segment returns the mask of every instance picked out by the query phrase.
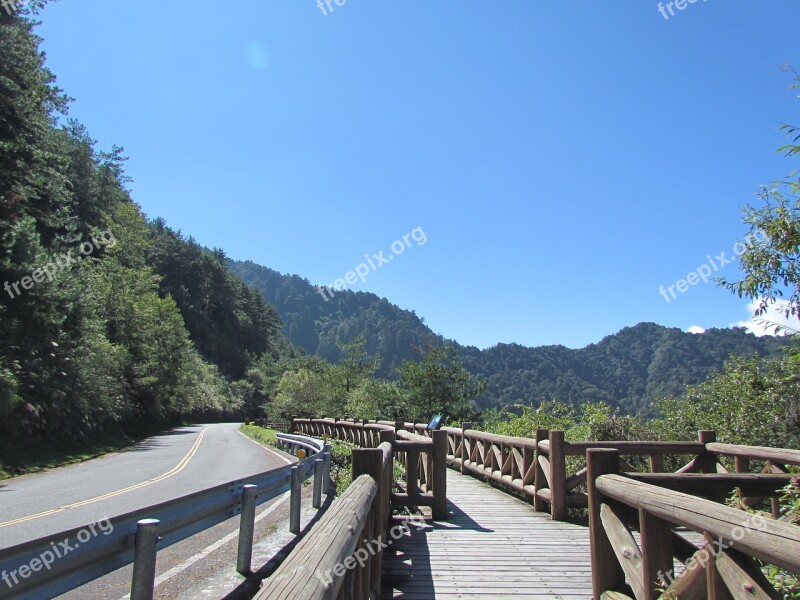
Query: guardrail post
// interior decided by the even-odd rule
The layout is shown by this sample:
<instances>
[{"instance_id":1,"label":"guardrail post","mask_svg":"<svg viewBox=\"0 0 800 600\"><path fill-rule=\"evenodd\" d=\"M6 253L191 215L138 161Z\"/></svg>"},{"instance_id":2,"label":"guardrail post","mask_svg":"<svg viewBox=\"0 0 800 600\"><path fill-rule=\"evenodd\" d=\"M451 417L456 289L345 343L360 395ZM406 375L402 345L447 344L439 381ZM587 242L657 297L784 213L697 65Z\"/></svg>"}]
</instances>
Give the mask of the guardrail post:
<instances>
[{"instance_id":1,"label":"guardrail post","mask_svg":"<svg viewBox=\"0 0 800 600\"><path fill-rule=\"evenodd\" d=\"M243 575L247 575L251 572L252 554L254 535L257 485L245 485L242 489L242 505L240 517L240 523L238 545L237 568L237 572Z\"/></svg>"},{"instance_id":2,"label":"guardrail post","mask_svg":"<svg viewBox=\"0 0 800 600\"><path fill-rule=\"evenodd\" d=\"M321 506L321 500L324 475L324 463L323 459L316 459L314 462L314 473L313 490L312 507L318 510Z\"/></svg>"},{"instance_id":3,"label":"guardrail post","mask_svg":"<svg viewBox=\"0 0 800 600\"><path fill-rule=\"evenodd\" d=\"M566 468L564 450L564 431L549 431L550 460L550 471L551 519L561 521L565 520L567 515L566 498Z\"/></svg>"},{"instance_id":4,"label":"guardrail post","mask_svg":"<svg viewBox=\"0 0 800 600\"><path fill-rule=\"evenodd\" d=\"M465 468L465 464L469 459L469 451L467 445L467 440L466 436L465 431L473 428L473 423L469 422L462 422L461 429L461 451L460 455L461 461L460 470L461 474L465 474L466 470Z\"/></svg>"},{"instance_id":5,"label":"guardrail post","mask_svg":"<svg viewBox=\"0 0 800 600\"><path fill-rule=\"evenodd\" d=\"M326 496L330 493L331 484L331 464L332 460L331 455L331 445L327 440L324 444L324 479L323 486Z\"/></svg>"},{"instance_id":6,"label":"guardrail post","mask_svg":"<svg viewBox=\"0 0 800 600\"><path fill-rule=\"evenodd\" d=\"M298 417L294 415L290 417L289 425L288 429L289 429L288 433L293 434L295 431L295 421Z\"/></svg>"},{"instance_id":7,"label":"guardrail post","mask_svg":"<svg viewBox=\"0 0 800 600\"><path fill-rule=\"evenodd\" d=\"M537 429L535 435L535 451L534 456L535 468L534 491L534 498L533 505L535 511L543 512L545 502L539 497L538 492L542 489L547 487L547 480L543 469L539 461L539 457L543 455L538 445L542 441L549 440L549 430L545 429Z\"/></svg>"},{"instance_id":8,"label":"guardrail post","mask_svg":"<svg viewBox=\"0 0 800 600\"><path fill-rule=\"evenodd\" d=\"M135 538L135 547L133 571L130 600L153 600L156 565L159 520L155 519L144 519L137 522L137 528Z\"/></svg>"},{"instance_id":9,"label":"guardrail post","mask_svg":"<svg viewBox=\"0 0 800 600\"><path fill-rule=\"evenodd\" d=\"M432 477L434 501L432 509L432 516L434 520L447 520L448 516L447 505L447 432L440 430L436 430L432 432L433 446L433 469Z\"/></svg>"},{"instance_id":10,"label":"guardrail post","mask_svg":"<svg viewBox=\"0 0 800 600\"><path fill-rule=\"evenodd\" d=\"M299 467L295 464L291 469L291 485L290 508L290 524L289 529L291 533L296 535L300 533L301 498L302 493Z\"/></svg>"},{"instance_id":11,"label":"guardrail post","mask_svg":"<svg viewBox=\"0 0 800 600\"><path fill-rule=\"evenodd\" d=\"M614 591L620 589L625 583L625 576L619 563L610 540L601 521L600 513L604 497L598 490L596 486L596 480L601 475L619 472L619 454L617 450L611 449L589 449L586 454L587 470L588 501L590 524L590 544L593 598L599 600L606 591Z\"/></svg>"}]
</instances>

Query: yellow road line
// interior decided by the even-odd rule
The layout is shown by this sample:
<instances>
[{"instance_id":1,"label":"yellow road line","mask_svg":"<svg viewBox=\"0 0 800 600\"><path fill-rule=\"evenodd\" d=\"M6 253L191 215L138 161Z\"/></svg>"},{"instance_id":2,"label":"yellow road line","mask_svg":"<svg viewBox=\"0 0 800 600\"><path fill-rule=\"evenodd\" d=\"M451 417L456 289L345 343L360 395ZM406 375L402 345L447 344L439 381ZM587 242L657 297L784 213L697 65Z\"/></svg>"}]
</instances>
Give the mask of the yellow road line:
<instances>
[{"instance_id":1,"label":"yellow road line","mask_svg":"<svg viewBox=\"0 0 800 600\"><path fill-rule=\"evenodd\" d=\"M118 496L153 484L162 481L179 473L185 469L198 450L205 434L209 428L205 428L201 432L191 449L175 467L169 471L157 477L127 487L122 489L89 499L66 505L31 515L4 522L0 522L0 528L9 526L33 520L70 509L83 506Z\"/></svg>"}]
</instances>

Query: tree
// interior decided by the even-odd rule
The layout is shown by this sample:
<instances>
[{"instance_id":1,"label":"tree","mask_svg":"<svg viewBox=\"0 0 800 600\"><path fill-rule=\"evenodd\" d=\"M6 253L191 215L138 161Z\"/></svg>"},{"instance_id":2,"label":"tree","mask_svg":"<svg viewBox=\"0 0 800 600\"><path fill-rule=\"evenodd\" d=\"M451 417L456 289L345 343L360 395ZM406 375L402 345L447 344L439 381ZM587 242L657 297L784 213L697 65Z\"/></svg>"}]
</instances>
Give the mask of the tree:
<instances>
[{"instance_id":1,"label":"tree","mask_svg":"<svg viewBox=\"0 0 800 600\"><path fill-rule=\"evenodd\" d=\"M328 368L316 371L306 367L302 367L298 370L285 372L281 378L274 401L267 407L270 418L278 420L287 420L293 416L312 418L316 417L340 415L344 413L344 400L339 401L334 392L335 380L332 376L333 372L329 364Z\"/></svg>"},{"instance_id":2,"label":"tree","mask_svg":"<svg viewBox=\"0 0 800 600\"><path fill-rule=\"evenodd\" d=\"M408 412L407 418L426 421L436 414L442 414L447 421L471 418L474 412L471 400L485 391L485 383L470 374L462 365L455 346L443 346L430 349L420 362L405 361L398 370L401 384L408 394L407 408Z\"/></svg>"},{"instance_id":3,"label":"tree","mask_svg":"<svg viewBox=\"0 0 800 600\"><path fill-rule=\"evenodd\" d=\"M336 367L342 377L344 388L344 393L348 394L358 387L374 373L380 366L380 357L370 358L365 349L366 339L362 334L353 341L349 343L337 343L343 355Z\"/></svg>"},{"instance_id":4,"label":"tree","mask_svg":"<svg viewBox=\"0 0 800 600\"><path fill-rule=\"evenodd\" d=\"M346 409L347 415L358 418L367 419L404 419L408 413L407 406L407 393L398 386L397 382L381 380L368 379L348 394Z\"/></svg>"}]
</instances>

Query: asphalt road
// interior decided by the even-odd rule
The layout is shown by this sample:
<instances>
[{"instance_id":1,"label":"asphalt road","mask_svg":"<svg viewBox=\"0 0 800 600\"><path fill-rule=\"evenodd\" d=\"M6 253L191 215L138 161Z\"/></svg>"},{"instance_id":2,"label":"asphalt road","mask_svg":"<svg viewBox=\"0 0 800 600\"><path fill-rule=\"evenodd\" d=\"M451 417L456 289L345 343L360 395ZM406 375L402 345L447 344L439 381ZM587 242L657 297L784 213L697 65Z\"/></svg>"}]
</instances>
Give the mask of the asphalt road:
<instances>
[{"instance_id":1,"label":"asphalt road","mask_svg":"<svg viewBox=\"0 0 800 600\"><path fill-rule=\"evenodd\" d=\"M174 498L199 490L286 465L286 458L253 442L238 431L239 424L215 424L177 428L167 433L150 438L131 448L90 461L41 473L18 477L0 483L0 549L30 540L40 538Z\"/></svg>"}]
</instances>

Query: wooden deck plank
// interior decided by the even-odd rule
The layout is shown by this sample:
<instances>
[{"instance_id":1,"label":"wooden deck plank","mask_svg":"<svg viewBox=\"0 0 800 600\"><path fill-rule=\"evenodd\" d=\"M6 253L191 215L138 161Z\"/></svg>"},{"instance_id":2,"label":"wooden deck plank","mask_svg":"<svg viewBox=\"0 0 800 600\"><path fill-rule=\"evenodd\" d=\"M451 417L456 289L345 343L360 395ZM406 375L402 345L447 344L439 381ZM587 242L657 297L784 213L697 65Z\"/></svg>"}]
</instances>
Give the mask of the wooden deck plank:
<instances>
[{"instance_id":1,"label":"wooden deck plank","mask_svg":"<svg viewBox=\"0 0 800 600\"><path fill-rule=\"evenodd\" d=\"M448 470L448 522L428 523L423 530L412 526L410 531L393 541L383 556L383 598L393 600L474 599L540 600L546 598L560 598L564 600L586 600L591 598L591 568L588 527L551 520L548 514L535 512L532 506L471 477Z\"/></svg>"}]
</instances>

